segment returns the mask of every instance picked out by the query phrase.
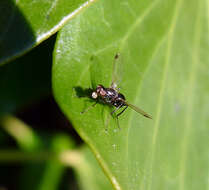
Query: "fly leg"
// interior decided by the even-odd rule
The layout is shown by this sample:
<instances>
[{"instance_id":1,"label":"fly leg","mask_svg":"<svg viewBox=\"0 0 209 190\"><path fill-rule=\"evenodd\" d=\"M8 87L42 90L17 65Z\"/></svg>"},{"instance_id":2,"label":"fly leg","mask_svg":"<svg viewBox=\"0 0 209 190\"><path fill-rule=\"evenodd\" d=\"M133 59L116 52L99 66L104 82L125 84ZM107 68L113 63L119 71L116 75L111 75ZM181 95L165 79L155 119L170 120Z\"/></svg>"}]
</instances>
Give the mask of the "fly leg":
<instances>
[{"instance_id":1,"label":"fly leg","mask_svg":"<svg viewBox=\"0 0 209 190\"><path fill-rule=\"evenodd\" d=\"M111 112L112 117L114 113L122 107L122 105L118 105L120 106L116 107L116 109ZM119 129L120 129L120 127L118 117L121 113L120 111L120 113L116 115L117 124ZM122 110L122 112L123 112L123 111Z\"/></svg>"},{"instance_id":2,"label":"fly leg","mask_svg":"<svg viewBox=\"0 0 209 190\"><path fill-rule=\"evenodd\" d=\"M108 129L108 125L110 121L110 117L111 118L110 116L113 116L113 115L120 107L121 106L117 107L116 108L116 109L111 112L110 115L108 113L107 119L105 123L105 131L109 130ZM119 126L118 123L118 119L117 122L118 127ZM119 127L119 128L120 128L121 127Z\"/></svg>"},{"instance_id":3,"label":"fly leg","mask_svg":"<svg viewBox=\"0 0 209 190\"><path fill-rule=\"evenodd\" d=\"M108 113L107 118L105 124L105 130L107 133L108 129L108 125L110 121L110 115Z\"/></svg>"},{"instance_id":4,"label":"fly leg","mask_svg":"<svg viewBox=\"0 0 209 190\"><path fill-rule=\"evenodd\" d=\"M88 111L92 108L95 107L98 102L97 100L96 102L82 111L81 114L83 114Z\"/></svg>"},{"instance_id":5,"label":"fly leg","mask_svg":"<svg viewBox=\"0 0 209 190\"><path fill-rule=\"evenodd\" d=\"M119 130L120 128L119 123L119 119L118 119L121 114L126 110L128 106L126 104L126 106L121 112L116 115L117 123ZM112 114L118 110L118 109L122 107L122 105L118 107L112 112L110 113Z\"/></svg>"},{"instance_id":6,"label":"fly leg","mask_svg":"<svg viewBox=\"0 0 209 190\"><path fill-rule=\"evenodd\" d=\"M121 112L117 114L117 118L118 117L128 108L128 105L126 105L126 106Z\"/></svg>"}]
</instances>

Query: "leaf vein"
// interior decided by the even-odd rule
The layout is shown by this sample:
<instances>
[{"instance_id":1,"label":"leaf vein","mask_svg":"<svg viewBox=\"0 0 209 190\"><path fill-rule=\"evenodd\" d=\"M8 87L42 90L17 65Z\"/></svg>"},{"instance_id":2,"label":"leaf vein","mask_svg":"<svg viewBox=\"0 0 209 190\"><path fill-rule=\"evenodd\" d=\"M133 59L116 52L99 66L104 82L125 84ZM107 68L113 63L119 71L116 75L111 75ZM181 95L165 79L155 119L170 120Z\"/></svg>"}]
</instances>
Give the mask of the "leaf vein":
<instances>
[{"instance_id":1,"label":"leaf vein","mask_svg":"<svg viewBox=\"0 0 209 190\"><path fill-rule=\"evenodd\" d=\"M201 8L202 8L200 5L201 1L199 1L198 8L199 8L198 11L196 20L194 38L194 42L192 62L189 78L188 94L187 98L188 97L186 105L187 105L186 108L185 127L183 133L184 139L183 137L181 151L180 168L181 172L180 176L180 180L179 189L181 190L185 189L185 181L186 165L187 155L188 139L190 126L192 125L191 114L193 110L193 104L194 95L195 95L193 91L194 91L195 82L196 78L196 73L197 69L196 68L198 63L199 57L198 59L199 53L200 37L201 29L200 18Z\"/></svg>"},{"instance_id":2,"label":"leaf vein","mask_svg":"<svg viewBox=\"0 0 209 190\"><path fill-rule=\"evenodd\" d=\"M157 109L156 114L156 119L155 121L153 134L151 148L151 152L149 169L150 175L148 187L147 189L151 189L152 185L152 178L153 166L155 154L155 149L159 127L160 119L162 111L163 101L163 97L165 92L165 88L166 80L170 62L171 51L173 40L174 32L176 25L177 20L182 0L178 0L175 7L173 19L172 18L170 30L169 29L168 33L167 52L165 58L165 64L164 71L162 76L161 87L159 96Z\"/></svg>"}]
</instances>

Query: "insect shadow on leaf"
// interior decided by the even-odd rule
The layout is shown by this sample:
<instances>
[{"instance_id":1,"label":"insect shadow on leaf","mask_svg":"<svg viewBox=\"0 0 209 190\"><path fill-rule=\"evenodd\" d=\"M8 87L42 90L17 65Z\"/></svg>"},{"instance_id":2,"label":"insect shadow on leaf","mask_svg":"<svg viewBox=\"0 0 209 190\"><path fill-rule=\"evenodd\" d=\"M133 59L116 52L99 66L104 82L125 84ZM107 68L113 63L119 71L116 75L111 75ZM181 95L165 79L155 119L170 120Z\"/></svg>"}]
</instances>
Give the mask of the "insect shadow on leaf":
<instances>
[{"instance_id":1,"label":"insect shadow on leaf","mask_svg":"<svg viewBox=\"0 0 209 190\"><path fill-rule=\"evenodd\" d=\"M94 91L94 89L88 88L83 88L80 86L77 86L73 87L73 88L76 94L77 99L78 98L86 98L84 99L88 102L89 102L93 103L89 106L85 106L83 110L83 111L79 112L82 114L86 113L88 111L93 108L98 104L102 105L105 108L109 109L109 111L114 109L113 108L112 105L106 104L103 100L99 98L95 100L96 99L92 97L92 95ZM112 116L114 119L114 112L111 112L111 115L110 113L107 119L107 121L104 121L104 123L107 131L107 126L109 122L110 119L109 116ZM104 110L103 108L102 115L103 115ZM117 120L118 128L119 126L118 122Z\"/></svg>"},{"instance_id":2,"label":"insect shadow on leaf","mask_svg":"<svg viewBox=\"0 0 209 190\"><path fill-rule=\"evenodd\" d=\"M83 88L80 86L76 86L72 88L75 90L76 94L77 97L80 98L86 98L84 97L88 98L91 97L92 92L93 94L93 89L89 88Z\"/></svg>"},{"instance_id":3,"label":"insect shadow on leaf","mask_svg":"<svg viewBox=\"0 0 209 190\"><path fill-rule=\"evenodd\" d=\"M74 89L76 93L76 97L81 98L86 98L86 101L93 103L93 104L84 109L81 113L82 114L86 112L92 108L96 106L96 104L99 104L105 106L111 107L111 106L106 104L102 101L99 99L95 100L92 96L92 94L94 91L93 89L89 88L83 88L80 86L76 86L72 89Z\"/></svg>"}]
</instances>

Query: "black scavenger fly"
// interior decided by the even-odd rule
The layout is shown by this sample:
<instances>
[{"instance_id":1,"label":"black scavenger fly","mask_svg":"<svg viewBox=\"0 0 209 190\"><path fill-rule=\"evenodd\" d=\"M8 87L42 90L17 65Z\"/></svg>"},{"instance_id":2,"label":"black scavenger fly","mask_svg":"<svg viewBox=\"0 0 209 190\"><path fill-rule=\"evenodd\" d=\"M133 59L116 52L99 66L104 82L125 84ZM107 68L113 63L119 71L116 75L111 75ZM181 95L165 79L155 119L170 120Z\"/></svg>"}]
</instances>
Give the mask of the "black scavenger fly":
<instances>
[{"instance_id":1,"label":"black scavenger fly","mask_svg":"<svg viewBox=\"0 0 209 190\"><path fill-rule=\"evenodd\" d=\"M112 82L111 86L108 88L106 88L102 85L101 84L97 85L96 89L91 93L91 96L92 98L97 100L93 105L89 107L81 113L83 113L85 112L96 105L98 101L102 101L105 104L116 107L111 113L112 116L117 110L123 108L122 111L117 114L116 115L117 120L118 122L118 117L129 107L136 111L137 112L150 119L153 117L141 109L133 105L126 101L125 96L119 92L119 90L117 87L116 83ZM116 54L114 59L116 60L119 58L119 54ZM113 65L113 70L115 69L115 65ZM114 80L114 75L113 78Z\"/></svg>"},{"instance_id":2,"label":"black scavenger fly","mask_svg":"<svg viewBox=\"0 0 209 190\"><path fill-rule=\"evenodd\" d=\"M92 98L95 99L100 99L105 103L113 106L116 107L115 110L112 111L111 114L112 115L118 110L123 107L124 107L122 111L116 115L117 119L128 107L128 106L137 112L148 118L152 119L152 117L141 109L129 103L125 100L125 96L119 92L115 84L113 83L110 88L106 88L102 85L98 85L95 91L92 92Z\"/></svg>"}]
</instances>

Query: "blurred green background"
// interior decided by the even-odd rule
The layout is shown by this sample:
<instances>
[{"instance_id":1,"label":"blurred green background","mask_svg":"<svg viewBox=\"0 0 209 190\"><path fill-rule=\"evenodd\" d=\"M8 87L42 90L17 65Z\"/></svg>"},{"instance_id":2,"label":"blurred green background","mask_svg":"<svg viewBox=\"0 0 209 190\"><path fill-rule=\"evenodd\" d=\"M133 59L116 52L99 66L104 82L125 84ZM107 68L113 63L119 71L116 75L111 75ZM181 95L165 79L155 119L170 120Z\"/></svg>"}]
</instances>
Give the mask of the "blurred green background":
<instances>
[{"instance_id":1,"label":"blurred green background","mask_svg":"<svg viewBox=\"0 0 209 190\"><path fill-rule=\"evenodd\" d=\"M2 89L0 96L0 161L0 190L9 189L9 190L24 189L40 189L44 190L61 189L100 189L102 186L112 188L107 180L90 150L84 144L69 122L61 112L52 95L51 82L52 53L57 35L54 35L27 54L6 65L0 67L0 89ZM97 173L96 180L93 172Z\"/></svg>"}]
</instances>

